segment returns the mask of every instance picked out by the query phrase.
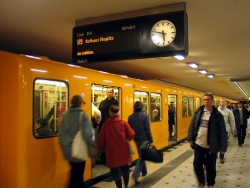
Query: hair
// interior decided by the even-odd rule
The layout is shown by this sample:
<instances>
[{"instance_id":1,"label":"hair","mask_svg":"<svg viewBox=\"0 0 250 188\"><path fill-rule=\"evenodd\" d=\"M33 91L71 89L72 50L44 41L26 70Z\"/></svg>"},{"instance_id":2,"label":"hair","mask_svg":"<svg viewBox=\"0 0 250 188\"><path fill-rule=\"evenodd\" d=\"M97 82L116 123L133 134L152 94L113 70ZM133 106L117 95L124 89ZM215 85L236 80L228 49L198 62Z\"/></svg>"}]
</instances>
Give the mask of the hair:
<instances>
[{"instance_id":1,"label":"hair","mask_svg":"<svg viewBox=\"0 0 250 188\"><path fill-rule=\"evenodd\" d=\"M107 88L106 91L108 90L112 90L112 92L114 92L113 88L109 87L111 88Z\"/></svg>"},{"instance_id":2,"label":"hair","mask_svg":"<svg viewBox=\"0 0 250 188\"><path fill-rule=\"evenodd\" d=\"M45 118L39 118L37 121L38 124L40 124L40 127L43 127L48 125L48 120Z\"/></svg>"},{"instance_id":3,"label":"hair","mask_svg":"<svg viewBox=\"0 0 250 188\"><path fill-rule=\"evenodd\" d=\"M158 114L158 110L156 109L154 109L153 112L157 112Z\"/></svg>"},{"instance_id":4,"label":"hair","mask_svg":"<svg viewBox=\"0 0 250 188\"><path fill-rule=\"evenodd\" d=\"M83 102L83 98L79 95L74 95L71 99L70 104L71 102L72 107L80 107L81 106Z\"/></svg>"},{"instance_id":5,"label":"hair","mask_svg":"<svg viewBox=\"0 0 250 188\"><path fill-rule=\"evenodd\" d=\"M117 113L121 110L120 109L118 105L111 105L109 110L113 113L116 114L120 115Z\"/></svg>"},{"instance_id":6,"label":"hair","mask_svg":"<svg viewBox=\"0 0 250 188\"><path fill-rule=\"evenodd\" d=\"M238 101L238 104L244 104L244 102L242 101Z\"/></svg>"},{"instance_id":7,"label":"hair","mask_svg":"<svg viewBox=\"0 0 250 188\"><path fill-rule=\"evenodd\" d=\"M134 104L134 111L142 111L143 107L143 103L139 101L136 101Z\"/></svg>"},{"instance_id":8,"label":"hair","mask_svg":"<svg viewBox=\"0 0 250 188\"><path fill-rule=\"evenodd\" d=\"M214 97L212 93L210 92L206 92L206 94L205 92L203 97L208 96L212 98L213 101Z\"/></svg>"}]
</instances>

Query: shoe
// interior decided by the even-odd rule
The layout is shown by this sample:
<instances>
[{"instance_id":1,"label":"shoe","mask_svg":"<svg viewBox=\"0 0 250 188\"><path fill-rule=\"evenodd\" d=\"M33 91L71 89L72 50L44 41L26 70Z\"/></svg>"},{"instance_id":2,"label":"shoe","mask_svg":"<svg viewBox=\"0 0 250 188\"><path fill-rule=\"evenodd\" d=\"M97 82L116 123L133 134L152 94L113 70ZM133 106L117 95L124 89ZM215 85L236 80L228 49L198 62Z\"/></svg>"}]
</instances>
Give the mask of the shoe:
<instances>
[{"instance_id":1,"label":"shoe","mask_svg":"<svg viewBox=\"0 0 250 188\"><path fill-rule=\"evenodd\" d=\"M220 163L224 164L222 163L224 163L224 159L220 159Z\"/></svg>"},{"instance_id":2,"label":"shoe","mask_svg":"<svg viewBox=\"0 0 250 188\"><path fill-rule=\"evenodd\" d=\"M204 188L206 186L203 184L201 184L197 187L200 188Z\"/></svg>"},{"instance_id":3,"label":"shoe","mask_svg":"<svg viewBox=\"0 0 250 188\"><path fill-rule=\"evenodd\" d=\"M135 185L139 185L140 183L140 182L137 177L135 180Z\"/></svg>"},{"instance_id":4,"label":"shoe","mask_svg":"<svg viewBox=\"0 0 250 188\"><path fill-rule=\"evenodd\" d=\"M148 174L146 173L142 173L142 176L146 176Z\"/></svg>"},{"instance_id":5,"label":"shoe","mask_svg":"<svg viewBox=\"0 0 250 188\"><path fill-rule=\"evenodd\" d=\"M239 144L239 147L242 147L242 144Z\"/></svg>"}]
</instances>

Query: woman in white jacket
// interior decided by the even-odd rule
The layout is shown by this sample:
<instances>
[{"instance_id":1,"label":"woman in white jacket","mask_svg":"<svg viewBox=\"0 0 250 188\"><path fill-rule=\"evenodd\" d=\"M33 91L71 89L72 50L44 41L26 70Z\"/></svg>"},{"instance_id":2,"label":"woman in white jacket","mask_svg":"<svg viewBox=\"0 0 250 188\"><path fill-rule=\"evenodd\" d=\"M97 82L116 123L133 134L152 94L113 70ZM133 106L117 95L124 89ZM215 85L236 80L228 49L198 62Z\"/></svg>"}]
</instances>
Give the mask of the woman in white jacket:
<instances>
[{"instance_id":1,"label":"woman in white jacket","mask_svg":"<svg viewBox=\"0 0 250 188\"><path fill-rule=\"evenodd\" d=\"M218 108L218 111L223 115L225 123L226 129L228 136L228 141L229 143L229 139L230 133L234 134L235 128L235 122L234 115L232 111L226 107L226 99L222 98L220 100L220 104ZM220 154L220 163L224 163L224 154Z\"/></svg>"}]
</instances>

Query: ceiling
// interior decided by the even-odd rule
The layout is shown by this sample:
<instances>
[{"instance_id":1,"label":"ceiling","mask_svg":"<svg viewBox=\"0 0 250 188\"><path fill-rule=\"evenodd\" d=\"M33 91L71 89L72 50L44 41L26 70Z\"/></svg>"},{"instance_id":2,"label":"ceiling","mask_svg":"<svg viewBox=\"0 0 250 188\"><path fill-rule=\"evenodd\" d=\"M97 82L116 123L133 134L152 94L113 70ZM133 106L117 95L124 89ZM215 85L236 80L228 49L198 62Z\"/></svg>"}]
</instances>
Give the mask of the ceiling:
<instances>
[{"instance_id":1,"label":"ceiling","mask_svg":"<svg viewBox=\"0 0 250 188\"><path fill-rule=\"evenodd\" d=\"M121 61L89 64L85 64L86 67L142 79L169 84L175 84L202 91L207 91L236 100L245 98L241 91L230 81L229 77L241 80L238 83L247 94L250 95L250 71L249 67L250 63L247 56L250 52L249 42L250 40L250 13L249 9L250 5L250 1L246 0L211 0L207 1L195 0L183 0L186 4L186 11L188 15L188 23L189 53L185 60L180 61L172 57L164 57ZM75 25L75 21L90 18L92 18L155 7L170 4L178 3L181 1L173 0L156 0L152 1L140 0L128 0L124 1L110 0L93 0L89 1L77 0L72 1L64 0L45 0L41 1L27 0L0 1L0 50L8 51L16 53L29 54L45 56L53 60L69 63L71 62L72 40L72 30ZM187 66L187 62L195 62L199 64L199 69L206 69L210 74L214 74L215 77L211 79L200 73L197 70Z\"/></svg>"}]
</instances>

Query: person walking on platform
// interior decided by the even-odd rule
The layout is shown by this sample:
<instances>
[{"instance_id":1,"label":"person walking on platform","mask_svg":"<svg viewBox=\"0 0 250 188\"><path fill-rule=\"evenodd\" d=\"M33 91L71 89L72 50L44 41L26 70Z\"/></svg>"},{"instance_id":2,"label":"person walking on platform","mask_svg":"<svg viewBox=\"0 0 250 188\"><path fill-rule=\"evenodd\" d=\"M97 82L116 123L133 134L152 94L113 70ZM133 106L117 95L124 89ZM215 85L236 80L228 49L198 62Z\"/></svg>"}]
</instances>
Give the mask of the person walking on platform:
<instances>
[{"instance_id":1,"label":"person walking on platform","mask_svg":"<svg viewBox=\"0 0 250 188\"><path fill-rule=\"evenodd\" d=\"M136 144L140 159L138 160L133 173L132 176L135 180L135 184L139 184L140 183L138 179L139 176L142 171L142 176L146 176L147 172L147 169L145 161L141 158L141 148L146 147L146 146L148 143L153 144L152 136L150 131L149 120L148 115L146 114L142 111L143 107L143 103L139 101L136 101L134 105L134 113L128 117L128 122L133 130L135 131L135 136L134 140Z\"/></svg>"},{"instance_id":2,"label":"person walking on platform","mask_svg":"<svg viewBox=\"0 0 250 188\"><path fill-rule=\"evenodd\" d=\"M193 164L195 173L199 183L198 187L200 188L205 187L205 177L204 172L203 165L206 161L206 178L208 187L213 187L215 183L216 171L216 164L217 154L220 150L221 154L225 154L228 145L227 140L227 136L225 123L223 115L213 106L213 93L205 93L203 97L203 101L204 105L203 105L197 109L192 118L188 131L187 141L191 144L190 145L194 150L194 159Z\"/></svg>"},{"instance_id":3,"label":"person walking on platform","mask_svg":"<svg viewBox=\"0 0 250 188\"><path fill-rule=\"evenodd\" d=\"M99 104L99 109L101 113L101 117L102 117L101 121L99 125L98 132L99 133L102 127L102 126L106 120L110 117L109 112L110 106L113 105L118 105L118 101L114 98L114 92L113 88L109 88L106 90L107 98L105 100L101 101L100 106ZM101 156L100 160L97 160L96 163L99 164L105 164L106 162L106 157L105 153L102 153Z\"/></svg>"},{"instance_id":4,"label":"person walking on platform","mask_svg":"<svg viewBox=\"0 0 250 188\"><path fill-rule=\"evenodd\" d=\"M242 147L242 144L244 144L244 140L246 135L247 121L248 117L249 119L249 114L248 110L244 107L243 102L244 101L239 101L238 103L238 107L234 110L235 120L236 127L237 129L238 145L240 147Z\"/></svg>"},{"instance_id":5,"label":"person walking on platform","mask_svg":"<svg viewBox=\"0 0 250 188\"><path fill-rule=\"evenodd\" d=\"M220 99L220 104L218 108L218 111L223 115L226 127L226 129L228 137L227 138L229 144L229 142L230 133L233 134L234 134L235 128L235 121L233 112L226 106L226 102L228 102L223 98ZM220 153L220 163L224 163L224 154Z\"/></svg>"},{"instance_id":6,"label":"person walking on platform","mask_svg":"<svg viewBox=\"0 0 250 188\"><path fill-rule=\"evenodd\" d=\"M120 111L119 106L115 105L112 105L109 111L110 117L103 125L98 137L98 145L101 152L106 152L107 160L107 165L110 169L111 176L115 181L117 188L122 188L121 171L124 180L125 188L129 187L128 186L130 169L129 170L130 157L129 146L128 148L127 140L131 141L135 135L134 131L131 128L128 123L120 119L119 115Z\"/></svg>"}]
</instances>

